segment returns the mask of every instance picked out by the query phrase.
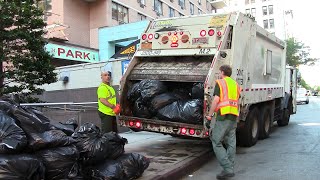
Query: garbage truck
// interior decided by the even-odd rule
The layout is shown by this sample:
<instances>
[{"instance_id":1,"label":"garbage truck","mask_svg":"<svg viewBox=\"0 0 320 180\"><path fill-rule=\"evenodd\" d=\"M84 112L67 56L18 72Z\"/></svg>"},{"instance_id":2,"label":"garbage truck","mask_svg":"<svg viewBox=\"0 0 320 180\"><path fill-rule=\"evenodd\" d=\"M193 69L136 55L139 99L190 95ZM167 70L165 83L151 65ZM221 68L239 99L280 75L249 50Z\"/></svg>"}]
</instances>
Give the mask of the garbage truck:
<instances>
[{"instance_id":1,"label":"garbage truck","mask_svg":"<svg viewBox=\"0 0 320 180\"><path fill-rule=\"evenodd\" d=\"M232 13L212 14L180 17L152 20L141 36L139 48L131 60L120 82L120 94L121 113L119 117L119 124L134 130L155 132L175 136L188 136L200 138L208 138L209 134L205 126L205 116L209 111L217 78L219 78L219 67L226 64L232 67L232 78L236 80L241 87L240 106L240 114L238 119L237 136L237 142L241 145L247 147L254 146L259 139L264 139L269 137L271 127L277 122L278 126L286 126L289 122L290 116L296 112L296 69L286 65L286 43L259 26L252 16L238 12L230 12ZM203 94L202 115L201 123L195 124L184 122L177 122L154 117L143 118L133 114L134 105L128 101L128 91L138 82L148 79L166 83L172 86L189 87L196 83L203 83Z\"/></svg>"}]
</instances>

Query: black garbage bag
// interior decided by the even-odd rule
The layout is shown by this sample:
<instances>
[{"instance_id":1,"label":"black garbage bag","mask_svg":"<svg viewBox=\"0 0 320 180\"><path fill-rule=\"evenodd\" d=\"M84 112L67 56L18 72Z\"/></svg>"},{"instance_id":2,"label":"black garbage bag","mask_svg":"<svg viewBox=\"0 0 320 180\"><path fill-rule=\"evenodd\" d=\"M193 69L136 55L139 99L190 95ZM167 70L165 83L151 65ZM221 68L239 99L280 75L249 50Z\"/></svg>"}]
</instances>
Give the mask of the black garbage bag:
<instances>
[{"instance_id":1,"label":"black garbage bag","mask_svg":"<svg viewBox=\"0 0 320 180\"><path fill-rule=\"evenodd\" d=\"M37 117L44 122L49 122L50 124L51 119L43 114L42 112L36 109L31 107L27 107L26 105L26 107L22 106L23 109L29 113L31 113Z\"/></svg>"},{"instance_id":2,"label":"black garbage bag","mask_svg":"<svg viewBox=\"0 0 320 180\"><path fill-rule=\"evenodd\" d=\"M41 119L37 117L34 113L31 113L19 106L12 105L10 108L10 110L9 115L15 119L18 126L20 126L27 134L32 133L42 133L50 129L50 121L46 118Z\"/></svg>"},{"instance_id":3,"label":"black garbage bag","mask_svg":"<svg viewBox=\"0 0 320 180\"><path fill-rule=\"evenodd\" d=\"M53 148L48 149L39 151L36 154L43 162L46 168L45 179L51 180L66 179L71 179L77 177L79 169L78 162L79 154L77 149L73 144L69 146Z\"/></svg>"},{"instance_id":4,"label":"black garbage bag","mask_svg":"<svg viewBox=\"0 0 320 180\"><path fill-rule=\"evenodd\" d=\"M127 99L132 102L134 102L141 96L140 92L141 94L141 87L139 82L134 84L133 85L128 91L127 95Z\"/></svg>"},{"instance_id":5,"label":"black garbage bag","mask_svg":"<svg viewBox=\"0 0 320 180\"><path fill-rule=\"evenodd\" d=\"M118 134L114 132L108 132L110 133L105 133L103 136L108 139L109 146L108 159L115 159L122 155L125 151L124 148L125 144L129 143L128 142L127 139L122 137Z\"/></svg>"},{"instance_id":6,"label":"black garbage bag","mask_svg":"<svg viewBox=\"0 0 320 180\"><path fill-rule=\"evenodd\" d=\"M90 167L85 170L87 179L98 180L124 180L125 178L123 168L119 162L114 160L108 160L98 165L91 167Z\"/></svg>"},{"instance_id":7,"label":"black garbage bag","mask_svg":"<svg viewBox=\"0 0 320 180\"><path fill-rule=\"evenodd\" d=\"M4 112L0 111L0 154L7 153L15 153L19 152L24 149L24 148L27 144L27 139L26 135L22 129L18 126L16 125L15 120L10 117L6 114Z\"/></svg>"},{"instance_id":8,"label":"black garbage bag","mask_svg":"<svg viewBox=\"0 0 320 180\"><path fill-rule=\"evenodd\" d=\"M198 99L193 99L195 100L183 101L177 101L158 110L158 112L157 116L159 119L171 121L188 123L197 124L201 124L203 120L203 101Z\"/></svg>"},{"instance_id":9,"label":"black garbage bag","mask_svg":"<svg viewBox=\"0 0 320 180\"><path fill-rule=\"evenodd\" d=\"M143 174L144 170L148 168L150 161L149 159L142 155L135 153L131 153L129 154L125 154L118 158L117 160L121 165L123 169L124 173L124 179L130 180L132 179L136 179L140 177Z\"/></svg>"},{"instance_id":10,"label":"black garbage bag","mask_svg":"<svg viewBox=\"0 0 320 180\"><path fill-rule=\"evenodd\" d=\"M159 94L167 92L167 88L164 83L158 80L143 80L140 82L141 90L141 98L142 102L147 103L154 97Z\"/></svg>"},{"instance_id":11,"label":"black garbage bag","mask_svg":"<svg viewBox=\"0 0 320 180\"><path fill-rule=\"evenodd\" d=\"M190 94L190 90L187 89L189 88L176 88L172 90L172 93L180 100L187 100L191 99Z\"/></svg>"},{"instance_id":12,"label":"black garbage bag","mask_svg":"<svg viewBox=\"0 0 320 180\"><path fill-rule=\"evenodd\" d=\"M28 136L28 147L30 150L35 151L46 148L50 148L57 147L66 146L77 142L76 140L71 137L66 135L63 131L59 130L52 130L42 133L30 133Z\"/></svg>"},{"instance_id":13,"label":"black garbage bag","mask_svg":"<svg viewBox=\"0 0 320 180\"><path fill-rule=\"evenodd\" d=\"M194 83L194 85L193 85L191 93L192 99L203 99L204 97L204 83Z\"/></svg>"},{"instance_id":14,"label":"black garbage bag","mask_svg":"<svg viewBox=\"0 0 320 180\"><path fill-rule=\"evenodd\" d=\"M151 101L151 105L150 110L153 112L157 112L157 110L178 100L178 98L172 93L165 93L158 95L154 97Z\"/></svg>"},{"instance_id":15,"label":"black garbage bag","mask_svg":"<svg viewBox=\"0 0 320 180\"><path fill-rule=\"evenodd\" d=\"M11 109L12 106L14 106L10 103L2 99L0 99L0 110L6 113L9 113Z\"/></svg>"},{"instance_id":16,"label":"black garbage bag","mask_svg":"<svg viewBox=\"0 0 320 180\"><path fill-rule=\"evenodd\" d=\"M0 155L0 178L6 180L43 180L45 177L45 168L42 162L34 156L25 154L21 154L17 155Z\"/></svg>"},{"instance_id":17,"label":"black garbage bag","mask_svg":"<svg viewBox=\"0 0 320 180\"><path fill-rule=\"evenodd\" d=\"M136 100L133 107L133 115L137 117L146 118L151 118L153 115L147 106L143 103L141 98L140 98Z\"/></svg>"},{"instance_id":18,"label":"black garbage bag","mask_svg":"<svg viewBox=\"0 0 320 180\"><path fill-rule=\"evenodd\" d=\"M64 123L60 122L59 123L55 122L51 122L51 126L50 129L53 130L60 130L62 131L69 136L71 136L75 131L75 130L78 126L77 120L73 118Z\"/></svg>"}]
</instances>

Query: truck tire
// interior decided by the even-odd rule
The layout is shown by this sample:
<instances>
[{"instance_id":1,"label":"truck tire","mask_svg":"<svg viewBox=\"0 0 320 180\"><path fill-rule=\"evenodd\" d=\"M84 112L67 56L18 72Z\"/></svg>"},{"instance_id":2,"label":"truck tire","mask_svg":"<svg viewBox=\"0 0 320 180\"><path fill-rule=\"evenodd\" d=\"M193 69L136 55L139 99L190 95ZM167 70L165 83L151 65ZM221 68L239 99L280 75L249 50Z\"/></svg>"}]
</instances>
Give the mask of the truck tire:
<instances>
[{"instance_id":1,"label":"truck tire","mask_svg":"<svg viewBox=\"0 0 320 180\"><path fill-rule=\"evenodd\" d=\"M238 141L240 146L246 147L250 147L254 145L255 145L258 140L259 132L259 126L260 122L259 121L258 110L256 107L251 110L250 111L246 118L246 120L243 127L239 129L239 134Z\"/></svg>"},{"instance_id":2,"label":"truck tire","mask_svg":"<svg viewBox=\"0 0 320 180\"><path fill-rule=\"evenodd\" d=\"M288 110L287 108L283 110L282 118L277 121L278 126L284 126L288 125L290 117L290 115L289 108Z\"/></svg>"},{"instance_id":3,"label":"truck tire","mask_svg":"<svg viewBox=\"0 0 320 180\"><path fill-rule=\"evenodd\" d=\"M260 119L260 124L259 139L264 139L268 138L270 133L273 120L271 108L267 105L265 106L263 106L263 107Z\"/></svg>"}]
</instances>

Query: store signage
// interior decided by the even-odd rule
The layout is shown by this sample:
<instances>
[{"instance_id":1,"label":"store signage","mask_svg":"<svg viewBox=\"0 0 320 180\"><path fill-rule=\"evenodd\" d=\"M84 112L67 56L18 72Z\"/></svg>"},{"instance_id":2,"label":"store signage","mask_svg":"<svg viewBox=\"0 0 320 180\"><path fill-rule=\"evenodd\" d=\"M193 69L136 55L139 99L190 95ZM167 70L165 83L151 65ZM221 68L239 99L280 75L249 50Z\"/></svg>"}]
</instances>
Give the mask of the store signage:
<instances>
[{"instance_id":1,"label":"store signage","mask_svg":"<svg viewBox=\"0 0 320 180\"><path fill-rule=\"evenodd\" d=\"M61 45L49 43L45 46L45 49L55 58L62 59L79 61L86 62L99 62L99 55L98 51L90 49L81 48L68 46Z\"/></svg>"}]
</instances>

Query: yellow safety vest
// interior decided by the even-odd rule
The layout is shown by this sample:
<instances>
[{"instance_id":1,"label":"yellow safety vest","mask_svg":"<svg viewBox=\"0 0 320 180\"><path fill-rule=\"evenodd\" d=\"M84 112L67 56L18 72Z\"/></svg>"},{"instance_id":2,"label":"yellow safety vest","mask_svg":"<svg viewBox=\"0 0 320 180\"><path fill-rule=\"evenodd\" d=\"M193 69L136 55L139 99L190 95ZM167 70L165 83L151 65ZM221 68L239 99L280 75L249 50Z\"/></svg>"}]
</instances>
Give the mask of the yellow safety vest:
<instances>
[{"instance_id":1,"label":"yellow safety vest","mask_svg":"<svg viewBox=\"0 0 320 180\"><path fill-rule=\"evenodd\" d=\"M238 108L239 102L239 98L241 89L237 82L231 78L230 77L226 77L226 78L216 80L216 83L219 85L220 89L220 100L216 109L215 110L216 113L219 109L221 114L222 115L230 114L234 115L239 116L239 106Z\"/></svg>"},{"instance_id":2,"label":"yellow safety vest","mask_svg":"<svg viewBox=\"0 0 320 180\"><path fill-rule=\"evenodd\" d=\"M115 90L110 86L106 84L103 83L102 82L98 88L97 92L98 96L98 110L103 113L111 116L115 116L116 115L113 111L113 109L103 104L100 100L100 98L105 98L110 104L115 105L116 105L116 97Z\"/></svg>"}]
</instances>

